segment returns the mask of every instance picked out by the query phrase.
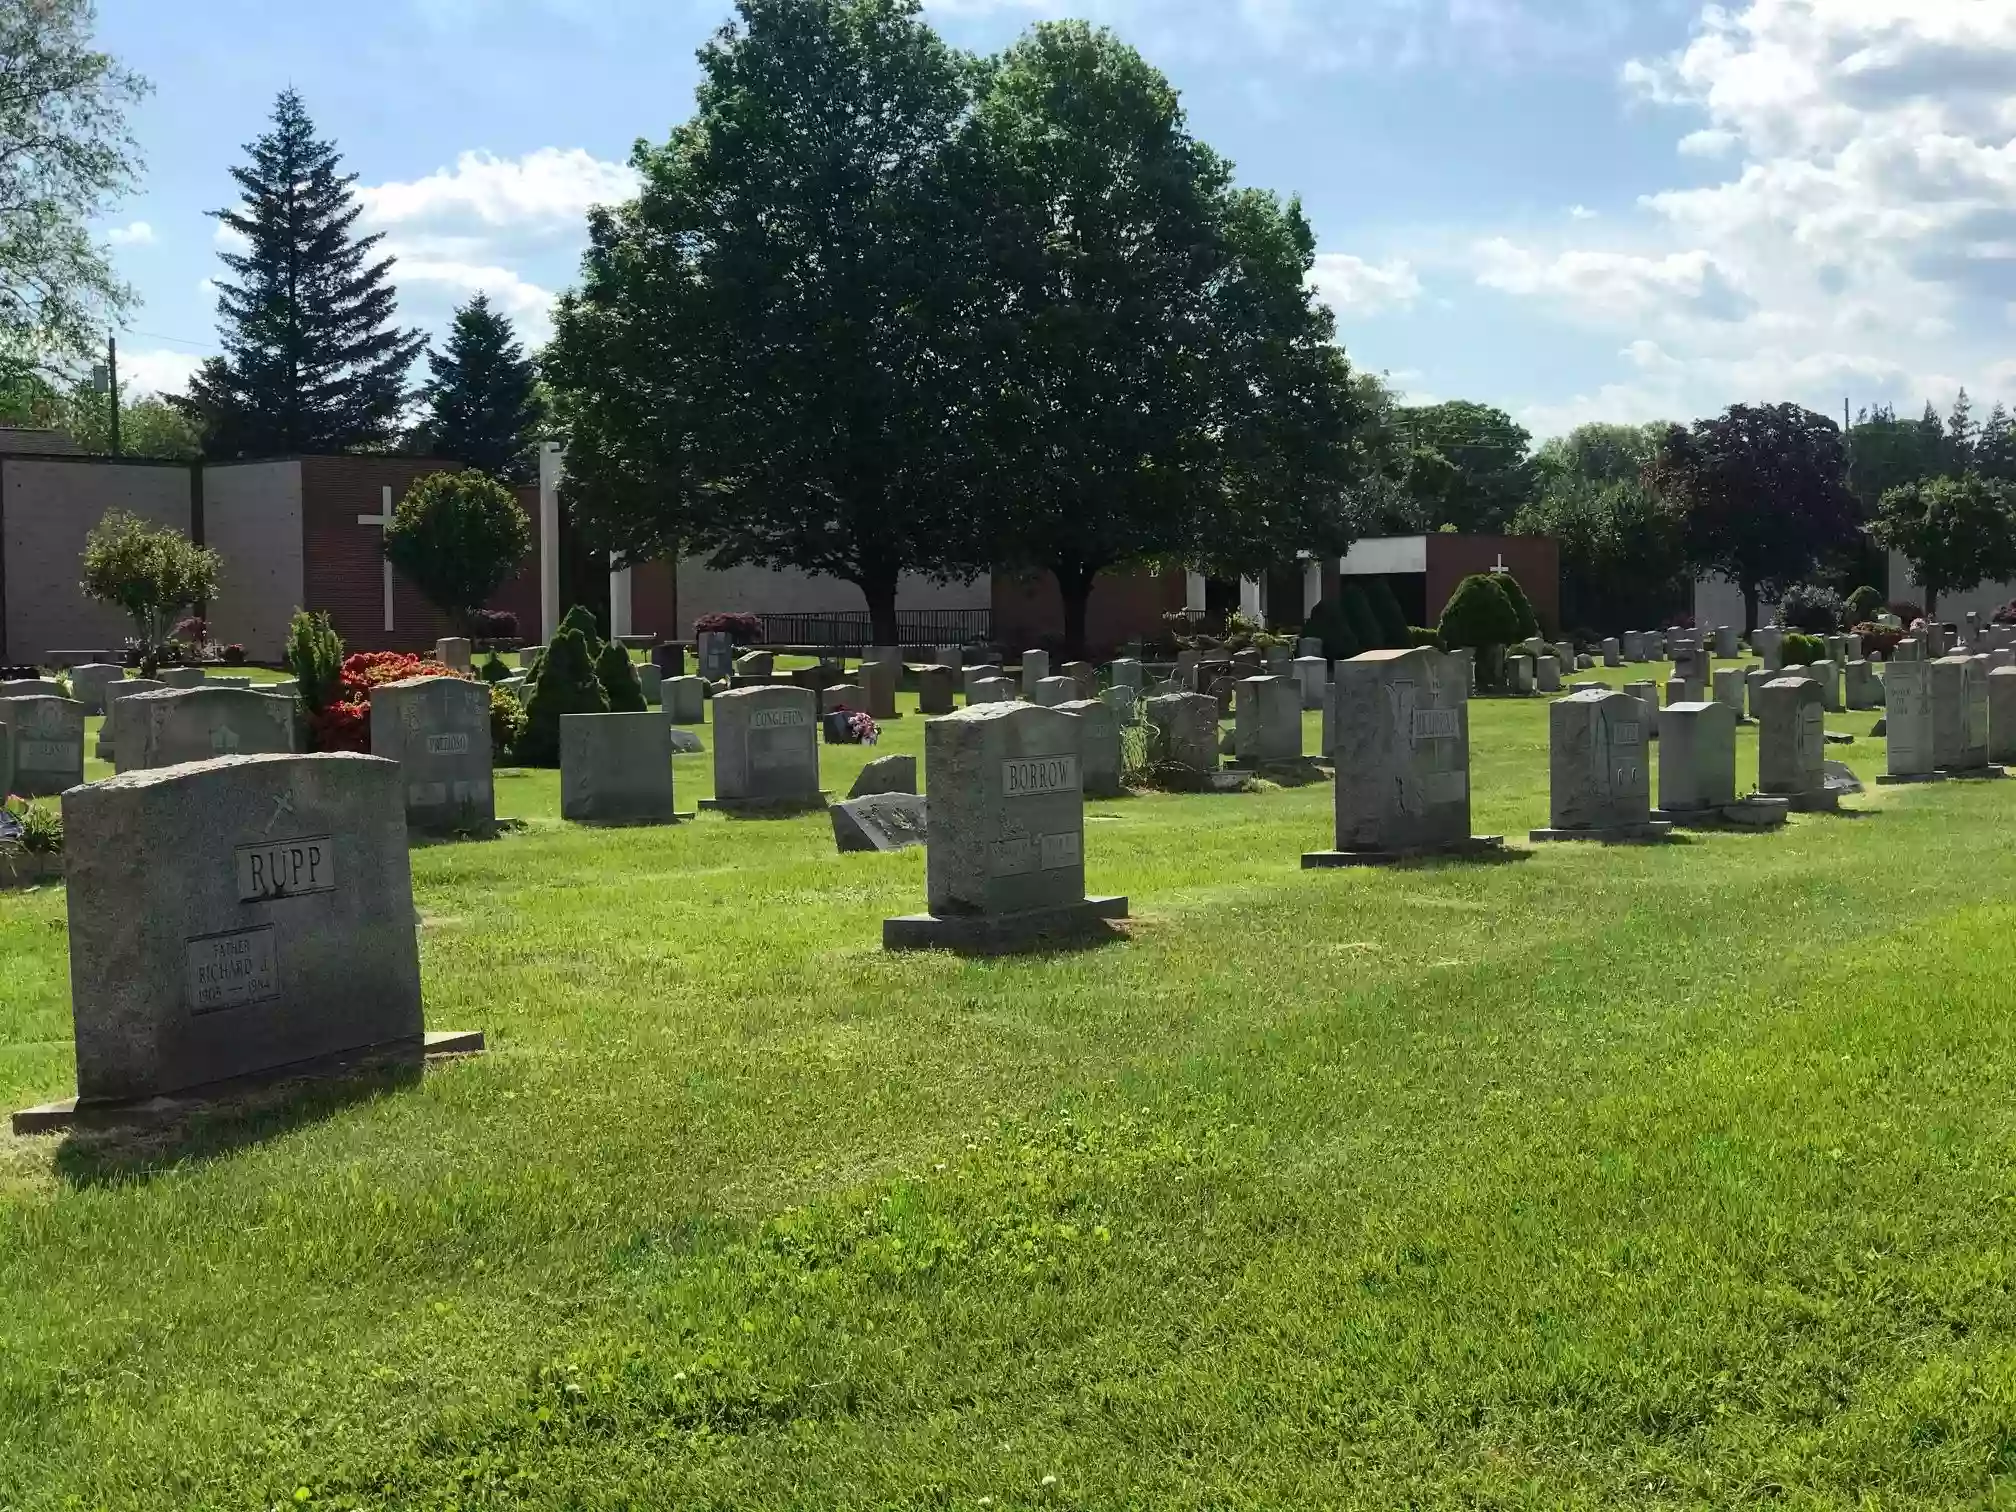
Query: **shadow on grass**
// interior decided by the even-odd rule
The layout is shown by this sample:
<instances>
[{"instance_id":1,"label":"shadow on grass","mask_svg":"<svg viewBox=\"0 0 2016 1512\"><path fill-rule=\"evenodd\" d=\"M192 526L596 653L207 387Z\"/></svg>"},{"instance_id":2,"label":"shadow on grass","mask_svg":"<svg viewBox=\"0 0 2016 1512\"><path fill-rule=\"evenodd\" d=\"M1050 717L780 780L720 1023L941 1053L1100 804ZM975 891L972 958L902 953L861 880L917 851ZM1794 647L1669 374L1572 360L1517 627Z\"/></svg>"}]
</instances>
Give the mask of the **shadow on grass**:
<instances>
[{"instance_id":1,"label":"shadow on grass","mask_svg":"<svg viewBox=\"0 0 2016 1512\"><path fill-rule=\"evenodd\" d=\"M131 1121L80 1126L65 1136L54 1157L54 1170L65 1183L81 1189L144 1182L176 1168L227 1156L420 1083L424 1071L419 1061L377 1059L350 1064L338 1069L222 1091L204 1100L162 1101Z\"/></svg>"},{"instance_id":2,"label":"shadow on grass","mask_svg":"<svg viewBox=\"0 0 2016 1512\"><path fill-rule=\"evenodd\" d=\"M486 826L481 826L446 834L409 833L409 849L427 849L464 844L489 842L528 832L532 826L524 819L505 818Z\"/></svg>"}]
</instances>

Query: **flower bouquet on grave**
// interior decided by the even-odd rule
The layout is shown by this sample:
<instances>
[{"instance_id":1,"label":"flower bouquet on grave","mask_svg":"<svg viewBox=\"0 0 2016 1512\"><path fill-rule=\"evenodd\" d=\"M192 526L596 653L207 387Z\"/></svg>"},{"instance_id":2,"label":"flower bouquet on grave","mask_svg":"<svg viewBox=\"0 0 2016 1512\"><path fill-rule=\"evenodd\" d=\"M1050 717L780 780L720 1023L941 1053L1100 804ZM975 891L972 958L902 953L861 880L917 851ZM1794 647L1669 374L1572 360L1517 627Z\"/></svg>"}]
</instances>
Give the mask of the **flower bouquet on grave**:
<instances>
[{"instance_id":1,"label":"flower bouquet on grave","mask_svg":"<svg viewBox=\"0 0 2016 1512\"><path fill-rule=\"evenodd\" d=\"M849 710L843 706L828 712L823 719L823 733L826 744L861 745L876 745L879 741L879 727L872 717L864 711Z\"/></svg>"}]
</instances>

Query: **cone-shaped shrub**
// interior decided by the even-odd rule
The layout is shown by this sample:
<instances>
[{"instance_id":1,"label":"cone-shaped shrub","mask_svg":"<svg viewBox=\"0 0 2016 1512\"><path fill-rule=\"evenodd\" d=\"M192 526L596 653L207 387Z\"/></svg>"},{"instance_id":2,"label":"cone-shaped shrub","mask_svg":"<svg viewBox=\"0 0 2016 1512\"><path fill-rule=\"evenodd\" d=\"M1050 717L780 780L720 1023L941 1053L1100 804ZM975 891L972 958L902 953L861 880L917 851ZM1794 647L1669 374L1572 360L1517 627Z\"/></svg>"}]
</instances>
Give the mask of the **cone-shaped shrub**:
<instances>
[{"instance_id":1,"label":"cone-shaped shrub","mask_svg":"<svg viewBox=\"0 0 2016 1512\"><path fill-rule=\"evenodd\" d=\"M1362 583L1354 579L1345 581L1340 590L1340 602L1345 617L1363 653L1382 648L1382 636L1368 596Z\"/></svg>"},{"instance_id":2,"label":"cone-shaped shrub","mask_svg":"<svg viewBox=\"0 0 2016 1512\"><path fill-rule=\"evenodd\" d=\"M605 645L596 664L596 673L611 712L645 712L647 707L636 671L624 647L613 641Z\"/></svg>"},{"instance_id":3,"label":"cone-shaped shrub","mask_svg":"<svg viewBox=\"0 0 2016 1512\"><path fill-rule=\"evenodd\" d=\"M1388 578L1380 576L1370 579L1367 588L1368 601L1381 636L1378 649L1406 649L1411 643L1408 622Z\"/></svg>"},{"instance_id":4,"label":"cone-shaped shrub","mask_svg":"<svg viewBox=\"0 0 2016 1512\"><path fill-rule=\"evenodd\" d=\"M560 720L564 715L608 712L609 704L586 644L577 630L563 630L552 642L543 661L541 674L527 706L527 727L517 749L520 765L550 767L558 765Z\"/></svg>"},{"instance_id":5,"label":"cone-shaped shrub","mask_svg":"<svg viewBox=\"0 0 2016 1512\"><path fill-rule=\"evenodd\" d=\"M1475 574L1463 580L1444 609L1439 628L1441 643L1448 650L1470 649L1478 653L1476 664L1480 683L1491 684L1496 678L1496 657L1487 654L1487 648L1505 647L1520 638L1518 617L1500 584L1500 574Z\"/></svg>"},{"instance_id":6,"label":"cone-shaped shrub","mask_svg":"<svg viewBox=\"0 0 2016 1512\"><path fill-rule=\"evenodd\" d=\"M1518 632L1511 640L1518 641L1540 636L1543 632L1534 610L1522 587L1510 572L1491 574L1513 609L1518 623Z\"/></svg>"},{"instance_id":7,"label":"cone-shaped shrub","mask_svg":"<svg viewBox=\"0 0 2016 1512\"><path fill-rule=\"evenodd\" d=\"M1348 660L1361 654L1367 649L1359 640L1353 629L1338 597L1324 599L1313 612L1304 628L1305 636L1320 639L1323 644L1323 655L1330 661Z\"/></svg>"}]
</instances>

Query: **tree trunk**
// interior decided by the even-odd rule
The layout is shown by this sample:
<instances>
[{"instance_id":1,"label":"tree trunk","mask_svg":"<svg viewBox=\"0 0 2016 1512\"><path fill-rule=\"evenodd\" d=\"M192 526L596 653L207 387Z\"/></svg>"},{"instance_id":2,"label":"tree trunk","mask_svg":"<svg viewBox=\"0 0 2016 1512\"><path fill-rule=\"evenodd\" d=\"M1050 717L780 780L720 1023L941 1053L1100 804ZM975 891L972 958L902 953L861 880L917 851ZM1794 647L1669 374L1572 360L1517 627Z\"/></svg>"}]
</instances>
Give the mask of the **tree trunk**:
<instances>
[{"instance_id":1,"label":"tree trunk","mask_svg":"<svg viewBox=\"0 0 2016 1512\"><path fill-rule=\"evenodd\" d=\"M1744 601L1744 635L1746 640L1758 626L1759 607L1757 585L1752 582L1745 582L1740 585Z\"/></svg>"},{"instance_id":2,"label":"tree trunk","mask_svg":"<svg viewBox=\"0 0 2016 1512\"><path fill-rule=\"evenodd\" d=\"M870 617L870 642L876 646L896 646L900 645L896 603L897 598L898 572L891 570L884 572L865 572L854 580L864 596Z\"/></svg>"},{"instance_id":3,"label":"tree trunk","mask_svg":"<svg viewBox=\"0 0 2016 1512\"><path fill-rule=\"evenodd\" d=\"M1093 585L1101 569L1074 563L1064 563L1052 568L1059 587L1063 610L1063 637L1067 660L1082 660L1086 657L1088 605Z\"/></svg>"}]
</instances>

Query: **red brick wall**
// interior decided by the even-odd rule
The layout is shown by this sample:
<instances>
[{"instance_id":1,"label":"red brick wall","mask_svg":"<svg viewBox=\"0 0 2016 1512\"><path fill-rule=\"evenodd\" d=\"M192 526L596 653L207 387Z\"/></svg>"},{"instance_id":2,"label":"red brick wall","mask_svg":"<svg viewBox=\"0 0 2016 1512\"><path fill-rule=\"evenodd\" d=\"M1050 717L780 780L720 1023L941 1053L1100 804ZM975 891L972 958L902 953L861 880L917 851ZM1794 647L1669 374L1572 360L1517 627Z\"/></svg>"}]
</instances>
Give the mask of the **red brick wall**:
<instances>
[{"instance_id":1,"label":"red brick wall","mask_svg":"<svg viewBox=\"0 0 2016 1512\"><path fill-rule=\"evenodd\" d=\"M676 574L670 562L651 562L632 569L632 632L637 635L651 635L660 640L678 640L686 638L687 631L682 631L678 612Z\"/></svg>"},{"instance_id":2,"label":"red brick wall","mask_svg":"<svg viewBox=\"0 0 2016 1512\"><path fill-rule=\"evenodd\" d=\"M357 524L357 516L381 513L383 487L390 485L394 507L419 477L455 468L456 464L431 460L375 456L322 456L301 458L304 591L308 608L325 611L350 650L431 650L440 638L455 633L454 627L410 582L394 574L394 631L389 635L383 630L382 529ZM536 489L520 490L517 496L533 519L536 541L527 562L492 601L492 607L511 610L519 616L521 638L536 641L541 631L536 536Z\"/></svg>"},{"instance_id":3,"label":"red brick wall","mask_svg":"<svg viewBox=\"0 0 2016 1512\"><path fill-rule=\"evenodd\" d=\"M1095 582L1087 609L1088 653L1104 657L1132 639L1153 640L1167 631L1163 615L1184 608L1185 574L1179 570L1156 574L1142 567L1105 572ZM993 639L1006 651L1061 641L1063 633L1063 604L1054 577L1047 572L1020 575L997 572L992 576Z\"/></svg>"},{"instance_id":4,"label":"red brick wall","mask_svg":"<svg viewBox=\"0 0 2016 1512\"><path fill-rule=\"evenodd\" d=\"M1435 625L1458 584L1467 576L1493 570L1501 558L1530 600L1544 632L1551 635L1560 633L1560 578L1558 542L1550 538L1444 534L1429 534L1427 538L1427 625Z\"/></svg>"}]
</instances>

